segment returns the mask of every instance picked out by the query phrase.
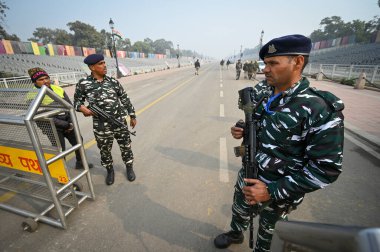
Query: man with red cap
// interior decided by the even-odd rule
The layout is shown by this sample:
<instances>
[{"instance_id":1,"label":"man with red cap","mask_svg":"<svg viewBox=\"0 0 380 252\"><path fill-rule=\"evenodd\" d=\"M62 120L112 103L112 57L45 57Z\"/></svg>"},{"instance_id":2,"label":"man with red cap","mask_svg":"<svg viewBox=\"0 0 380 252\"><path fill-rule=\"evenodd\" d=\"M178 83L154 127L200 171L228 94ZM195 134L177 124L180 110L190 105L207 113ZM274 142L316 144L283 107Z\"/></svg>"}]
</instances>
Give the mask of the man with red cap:
<instances>
[{"instance_id":1,"label":"man with red cap","mask_svg":"<svg viewBox=\"0 0 380 252\"><path fill-rule=\"evenodd\" d=\"M58 136L62 150L65 150L65 137L69 141L72 146L77 145L77 141L73 129L74 128L69 114L68 112L54 116L53 120L56 127ZM40 89L44 85L51 89L56 94L70 104L72 104L64 89L57 85L52 85L50 77L44 69L37 67L36 68L32 68L27 71L31 79L34 84L34 88ZM80 154L79 150L75 151L76 158L76 162L75 169L82 169L84 168ZM90 169L94 166L90 163L88 165ZM49 102L54 102L52 100Z\"/></svg>"}]
</instances>

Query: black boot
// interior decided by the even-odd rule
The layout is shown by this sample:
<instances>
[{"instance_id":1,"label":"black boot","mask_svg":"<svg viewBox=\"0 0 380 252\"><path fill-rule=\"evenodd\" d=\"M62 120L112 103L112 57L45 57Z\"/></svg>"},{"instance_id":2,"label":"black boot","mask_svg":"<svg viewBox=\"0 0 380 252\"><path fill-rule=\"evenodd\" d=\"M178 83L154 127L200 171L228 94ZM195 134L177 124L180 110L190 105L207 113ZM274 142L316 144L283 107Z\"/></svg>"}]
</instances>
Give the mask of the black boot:
<instances>
[{"instance_id":1,"label":"black boot","mask_svg":"<svg viewBox=\"0 0 380 252\"><path fill-rule=\"evenodd\" d=\"M133 170L133 165L134 164L130 163L126 165L126 171L127 179L131 182L135 180L136 176Z\"/></svg>"},{"instance_id":2,"label":"black boot","mask_svg":"<svg viewBox=\"0 0 380 252\"><path fill-rule=\"evenodd\" d=\"M241 231L231 231L233 230L229 231L229 232L218 235L214 240L214 244L216 248L223 249L229 247L232 243L239 244L243 243L244 239L244 237Z\"/></svg>"},{"instance_id":3,"label":"black boot","mask_svg":"<svg viewBox=\"0 0 380 252\"><path fill-rule=\"evenodd\" d=\"M107 169L107 174L106 181L105 181L107 185L112 185L114 182L114 171L112 167L111 169Z\"/></svg>"},{"instance_id":4,"label":"black boot","mask_svg":"<svg viewBox=\"0 0 380 252\"><path fill-rule=\"evenodd\" d=\"M75 167L75 169L84 169L84 167L82 161L77 161ZM88 163L88 166L90 169L93 168L93 164L92 163Z\"/></svg>"}]
</instances>

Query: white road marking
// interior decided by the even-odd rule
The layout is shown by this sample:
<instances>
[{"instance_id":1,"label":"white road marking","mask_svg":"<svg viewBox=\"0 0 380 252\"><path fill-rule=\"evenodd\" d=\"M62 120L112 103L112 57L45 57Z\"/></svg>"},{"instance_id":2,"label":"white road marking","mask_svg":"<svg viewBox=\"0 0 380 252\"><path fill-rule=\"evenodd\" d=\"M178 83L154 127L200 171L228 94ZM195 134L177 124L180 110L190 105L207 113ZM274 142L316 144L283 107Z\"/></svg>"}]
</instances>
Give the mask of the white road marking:
<instances>
[{"instance_id":1,"label":"white road marking","mask_svg":"<svg viewBox=\"0 0 380 252\"><path fill-rule=\"evenodd\" d=\"M221 89L223 86L223 84L220 84Z\"/></svg>"},{"instance_id":2,"label":"white road marking","mask_svg":"<svg viewBox=\"0 0 380 252\"><path fill-rule=\"evenodd\" d=\"M220 117L224 117L224 104L220 104Z\"/></svg>"},{"instance_id":3,"label":"white road marking","mask_svg":"<svg viewBox=\"0 0 380 252\"><path fill-rule=\"evenodd\" d=\"M223 91L220 91L220 97L222 98L224 96Z\"/></svg>"},{"instance_id":4,"label":"white road marking","mask_svg":"<svg viewBox=\"0 0 380 252\"><path fill-rule=\"evenodd\" d=\"M220 159L219 170L219 180L226 183L229 182L228 169L228 164L227 149L226 138L220 138L220 156L219 161Z\"/></svg>"}]
</instances>

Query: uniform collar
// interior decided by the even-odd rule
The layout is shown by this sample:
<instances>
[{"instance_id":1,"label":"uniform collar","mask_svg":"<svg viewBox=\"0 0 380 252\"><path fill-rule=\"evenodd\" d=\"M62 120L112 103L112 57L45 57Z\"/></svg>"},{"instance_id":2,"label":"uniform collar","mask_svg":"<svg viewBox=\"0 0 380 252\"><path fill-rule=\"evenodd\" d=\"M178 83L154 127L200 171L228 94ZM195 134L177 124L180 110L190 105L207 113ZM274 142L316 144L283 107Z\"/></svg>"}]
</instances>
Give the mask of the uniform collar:
<instances>
[{"instance_id":1,"label":"uniform collar","mask_svg":"<svg viewBox=\"0 0 380 252\"><path fill-rule=\"evenodd\" d=\"M103 83L106 81L108 81L111 79L106 75L104 75L103 80L104 81L101 81L97 80L92 74L88 76L88 79L92 81L92 82Z\"/></svg>"},{"instance_id":2,"label":"uniform collar","mask_svg":"<svg viewBox=\"0 0 380 252\"><path fill-rule=\"evenodd\" d=\"M306 77L302 77L300 80L295 83L289 88L281 93L283 97L288 96L293 96L300 93L304 90L308 88L310 84Z\"/></svg>"},{"instance_id":3,"label":"uniform collar","mask_svg":"<svg viewBox=\"0 0 380 252\"><path fill-rule=\"evenodd\" d=\"M290 87L286 90L282 92L282 97L298 95L297 94L308 88L310 84L306 77L302 77L299 81L295 83ZM271 92L273 95L274 91L274 87L267 84L272 92Z\"/></svg>"}]
</instances>

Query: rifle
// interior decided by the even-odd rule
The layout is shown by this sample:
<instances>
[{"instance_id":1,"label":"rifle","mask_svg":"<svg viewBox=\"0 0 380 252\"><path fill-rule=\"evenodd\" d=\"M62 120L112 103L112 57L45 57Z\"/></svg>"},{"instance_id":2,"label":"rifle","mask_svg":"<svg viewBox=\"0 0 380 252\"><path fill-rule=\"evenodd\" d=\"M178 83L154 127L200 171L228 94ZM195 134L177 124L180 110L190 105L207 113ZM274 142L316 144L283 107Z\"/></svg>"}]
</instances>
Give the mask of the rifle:
<instances>
[{"instance_id":1,"label":"rifle","mask_svg":"<svg viewBox=\"0 0 380 252\"><path fill-rule=\"evenodd\" d=\"M239 91L239 108L243 110L245 114L245 124L241 119L236 123L236 127L239 127L244 129L243 141L242 145L234 148L234 152L236 157L241 156L243 164L245 171L246 178L251 178L258 179L258 166L255 158L257 150L256 132L257 122L253 116L260 105L267 96L264 96L255 104L252 102L251 95L253 88L251 87L247 87ZM257 206L251 206L249 211L250 217L250 234L249 245L252 250L254 241L253 236L253 218L259 214L259 210L260 204Z\"/></svg>"},{"instance_id":2,"label":"rifle","mask_svg":"<svg viewBox=\"0 0 380 252\"><path fill-rule=\"evenodd\" d=\"M89 104L88 109L89 109L98 116L101 117L109 122L114 125L118 127L122 128L132 135L136 136L136 131L133 132L129 131L128 127L124 123L113 116L110 115L106 112L101 109L96 105L94 103L90 103L92 104Z\"/></svg>"}]
</instances>

